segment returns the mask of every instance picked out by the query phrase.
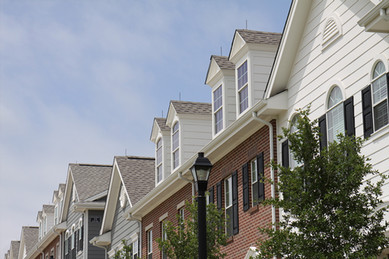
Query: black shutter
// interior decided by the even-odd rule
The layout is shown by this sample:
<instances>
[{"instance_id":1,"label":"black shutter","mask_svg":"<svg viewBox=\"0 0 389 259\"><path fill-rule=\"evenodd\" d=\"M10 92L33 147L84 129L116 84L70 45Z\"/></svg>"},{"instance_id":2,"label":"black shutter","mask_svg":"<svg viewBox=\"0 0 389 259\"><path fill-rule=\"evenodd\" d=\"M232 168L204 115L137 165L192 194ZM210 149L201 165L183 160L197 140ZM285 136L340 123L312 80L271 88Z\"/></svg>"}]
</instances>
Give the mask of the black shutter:
<instances>
[{"instance_id":1,"label":"black shutter","mask_svg":"<svg viewBox=\"0 0 389 259\"><path fill-rule=\"evenodd\" d=\"M84 227L82 224L81 229L81 238L79 242L80 242L80 250L83 250L83 243L84 231Z\"/></svg>"},{"instance_id":2,"label":"black shutter","mask_svg":"<svg viewBox=\"0 0 389 259\"><path fill-rule=\"evenodd\" d=\"M373 125L372 108L371 91L371 87L370 85L368 86L362 90L362 105L363 121L364 137L367 138L373 133Z\"/></svg>"},{"instance_id":3,"label":"black shutter","mask_svg":"<svg viewBox=\"0 0 389 259\"><path fill-rule=\"evenodd\" d=\"M222 207L222 182L223 181L219 182L216 184L217 198L217 208L220 210Z\"/></svg>"},{"instance_id":4,"label":"black shutter","mask_svg":"<svg viewBox=\"0 0 389 259\"><path fill-rule=\"evenodd\" d=\"M250 206L249 197L249 178L248 167L248 163L247 163L242 166L242 174L243 192L243 211L247 211L248 210Z\"/></svg>"},{"instance_id":5,"label":"black shutter","mask_svg":"<svg viewBox=\"0 0 389 259\"><path fill-rule=\"evenodd\" d=\"M353 96L351 96L351 97L344 101L343 106L344 104L344 118L346 135L349 136L354 136L355 134L355 128L354 109Z\"/></svg>"},{"instance_id":6,"label":"black shutter","mask_svg":"<svg viewBox=\"0 0 389 259\"><path fill-rule=\"evenodd\" d=\"M79 231L78 229L75 233L75 249L78 253L79 249Z\"/></svg>"},{"instance_id":7,"label":"black shutter","mask_svg":"<svg viewBox=\"0 0 389 259\"><path fill-rule=\"evenodd\" d=\"M211 186L213 187L209 189L209 201L210 203L214 203L214 186Z\"/></svg>"},{"instance_id":8,"label":"black shutter","mask_svg":"<svg viewBox=\"0 0 389 259\"><path fill-rule=\"evenodd\" d=\"M288 140L285 140L282 144L282 166L285 167L289 167L289 153Z\"/></svg>"},{"instance_id":9,"label":"black shutter","mask_svg":"<svg viewBox=\"0 0 389 259\"><path fill-rule=\"evenodd\" d=\"M320 150L322 150L326 148L327 144L327 139L326 122L326 114L325 114L319 118L320 137Z\"/></svg>"},{"instance_id":10,"label":"black shutter","mask_svg":"<svg viewBox=\"0 0 389 259\"><path fill-rule=\"evenodd\" d=\"M257 157L257 161L258 183L258 198L257 196L258 201L261 201L265 199L265 194L264 175L264 156L262 151Z\"/></svg>"},{"instance_id":11,"label":"black shutter","mask_svg":"<svg viewBox=\"0 0 389 259\"><path fill-rule=\"evenodd\" d=\"M238 206L238 182L237 171L235 171L232 175L232 201L233 219L233 235L235 235L239 233L239 225Z\"/></svg>"}]
</instances>

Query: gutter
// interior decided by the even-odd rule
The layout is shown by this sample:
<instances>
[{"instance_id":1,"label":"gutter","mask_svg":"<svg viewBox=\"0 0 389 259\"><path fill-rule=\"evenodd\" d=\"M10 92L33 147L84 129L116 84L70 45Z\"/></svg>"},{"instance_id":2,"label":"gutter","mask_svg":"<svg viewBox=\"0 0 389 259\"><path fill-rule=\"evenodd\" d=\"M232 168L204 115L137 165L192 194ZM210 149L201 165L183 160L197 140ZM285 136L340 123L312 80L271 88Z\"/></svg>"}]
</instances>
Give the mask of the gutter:
<instances>
[{"instance_id":1,"label":"gutter","mask_svg":"<svg viewBox=\"0 0 389 259\"><path fill-rule=\"evenodd\" d=\"M274 148L273 143L274 145L273 136L273 125L270 123L258 117L258 112L253 111L252 114L253 119L266 125L269 127L269 135L270 155L270 160L272 161L274 158ZM274 200L275 196L275 186L274 182L275 182L274 168L272 167L270 167L271 173L271 182L272 180L271 189L271 196ZM276 212L275 207L276 206L272 205L272 225L274 230L276 230L276 224L275 226L276 220Z\"/></svg>"},{"instance_id":2,"label":"gutter","mask_svg":"<svg viewBox=\"0 0 389 259\"><path fill-rule=\"evenodd\" d=\"M183 180L192 184L191 187L192 185L192 197L196 196L195 195L195 190L194 181L184 177L183 176L182 172L179 172L178 177L179 179Z\"/></svg>"}]
</instances>

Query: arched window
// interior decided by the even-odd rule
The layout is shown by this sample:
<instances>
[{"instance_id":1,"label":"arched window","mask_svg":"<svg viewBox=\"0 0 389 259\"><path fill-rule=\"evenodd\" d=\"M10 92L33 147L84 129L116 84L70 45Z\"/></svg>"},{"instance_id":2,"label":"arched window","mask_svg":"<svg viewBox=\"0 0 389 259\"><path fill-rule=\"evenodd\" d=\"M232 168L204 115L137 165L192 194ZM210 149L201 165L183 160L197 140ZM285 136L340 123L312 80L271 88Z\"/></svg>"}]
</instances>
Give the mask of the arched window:
<instances>
[{"instance_id":1,"label":"arched window","mask_svg":"<svg viewBox=\"0 0 389 259\"><path fill-rule=\"evenodd\" d=\"M344 134L345 125L344 124L344 111L342 103L343 99L342 93L339 87L335 86L332 90L328 99L327 108L328 106L327 113L327 119L328 125L327 132L328 142L332 142L337 140L337 135L341 133Z\"/></svg>"},{"instance_id":2,"label":"arched window","mask_svg":"<svg viewBox=\"0 0 389 259\"><path fill-rule=\"evenodd\" d=\"M298 115L294 115L292 119L291 118L290 128L290 132L293 133L298 131ZM299 164L295 159L293 154L290 150L289 152L289 164L290 168L296 168L294 167L299 166Z\"/></svg>"},{"instance_id":3,"label":"arched window","mask_svg":"<svg viewBox=\"0 0 389 259\"><path fill-rule=\"evenodd\" d=\"M388 89L387 80L385 74L386 70L383 62L379 61L375 66L372 75L372 95L374 114L374 127L376 131L388 123L388 97L387 99L388 93Z\"/></svg>"},{"instance_id":4,"label":"arched window","mask_svg":"<svg viewBox=\"0 0 389 259\"><path fill-rule=\"evenodd\" d=\"M161 138L157 141L156 148L156 167L157 179L157 183L158 183L163 180L163 175L162 158L162 138Z\"/></svg>"},{"instance_id":5,"label":"arched window","mask_svg":"<svg viewBox=\"0 0 389 259\"><path fill-rule=\"evenodd\" d=\"M179 122L176 122L173 127L172 132L172 147L173 165L173 169L175 169L179 164Z\"/></svg>"}]
</instances>

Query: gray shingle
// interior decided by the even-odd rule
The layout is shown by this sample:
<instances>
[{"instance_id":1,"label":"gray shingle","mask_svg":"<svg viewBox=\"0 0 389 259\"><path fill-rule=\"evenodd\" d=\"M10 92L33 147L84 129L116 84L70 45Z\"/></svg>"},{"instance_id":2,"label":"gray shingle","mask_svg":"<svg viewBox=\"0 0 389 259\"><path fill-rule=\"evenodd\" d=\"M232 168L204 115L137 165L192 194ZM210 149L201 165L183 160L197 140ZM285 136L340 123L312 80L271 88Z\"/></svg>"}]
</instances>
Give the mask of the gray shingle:
<instances>
[{"instance_id":1,"label":"gray shingle","mask_svg":"<svg viewBox=\"0 0 389 259\"><path fill-rule=\"evenodd\" d=\"M155 120L157 123L159 127L162 131L170 131L170 126L169 128L166 124L166 118L155 118Z\"/></svg>"},{"instance_id":2,"label":"gray shingle","mask_svg":"<svg viewBox=\"0 0 389 259\"><path fill-rule=\"evenodd\" d=\"M108 190L111 172L112 172L112 165L104 165L82 164L70 164L71 172L73 176L74 183L76 187L77 193L80 201L84 201L89 198L93 196L101 193Z\"/></svg>"},{"instance_id":3,"label":"gray shingle","mask_svg":"<svg viewBox=\"0 0 389 259\"><path fill-rule=\"evenodd\" d=\"M272 45L278 45L281 39L282 34L280 33L266 32L249 30L241 29L236 30L239 34L244 40L247 43L267 44Z\"/></svg>"},{"instance_id":4,"label":"gray shingle","mask_svg":"<svg viewBox=\"0 0 389 259\"><path fill-rule=\"evenodd\" d=\"M235 69L235 64L228 60L228 57L224 56L220 56L212 55L211 58L214 58L215 61L220 68L220 69L224 69L233 70Z\"/></svg>"},{"instance_id":5,"label":"gray shingle","mask_svg":"<svg viewBox=\"0 0 389 259\"><path fill-rule=\"evenodd\" d=\"M38 237L39 229L38 227L27 226L23 226L22 229L22 233L26 249L26 253L29 254L29 253L34 246L35 246L38 241Z\"/></svg>"},{"instance_id":6,"label":"gray shingle","mask_svg":"<svg viewBox=\"0 0 389 259\"><path fill-rule=\"evenodd\" d=\"M153 189L155 184L155 159L148 157L124 156L116 156L115 159L116 160L126 189L131 201L132 205L136 204L139 200Z\"/></svg>"},{"instance_id":7,"label":"gray shingle","mask_svg":"<svg viewBox=\"0 0 389 259\"><path fill-rule=\"evenodd\" d=\"M11 241L11 247L12 253L15 257L15 255L17 256L19 252L20 245L20 241Z\"/></svg>"},{"instance_id":8,"label":"gray shingle","mask_svg":"<svg viewBox=\"0 0 389 259\"><path fill-rule=\"evenodd\" d=\"M184 101L171 101L171 102L177 113L178 114L194 114L211 115L212 109L212 105L209 103L192 102Z\"/></svg>"}]
</instances>

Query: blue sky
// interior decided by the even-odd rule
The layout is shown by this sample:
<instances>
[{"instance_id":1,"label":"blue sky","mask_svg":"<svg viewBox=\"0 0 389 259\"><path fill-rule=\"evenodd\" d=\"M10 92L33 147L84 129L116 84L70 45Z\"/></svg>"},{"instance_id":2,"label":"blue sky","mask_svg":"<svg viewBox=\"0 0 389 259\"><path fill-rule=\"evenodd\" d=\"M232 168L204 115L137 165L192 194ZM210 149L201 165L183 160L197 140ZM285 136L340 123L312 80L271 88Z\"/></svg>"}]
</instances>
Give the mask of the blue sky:
<instances>
[{"instance_id":1,"label":"blue sky","mask_svg":"<svg viewBox=\"0 0 389 259\"><path fill-rule=\"evenodd\" d=\"M153 1L117 0L113 1L93 0L76 1L40 0L0 0L0 205L2 216L0 223L0 256L4 255L12 240L19 240L22 225L36 225L36 216L43 204L50 204L53 192L66 178L68 163L87 163L111 164L115 155L135 155L154 156L154 146L149 140L153 118L165 115L170 100L178 100L209 102L211 98L210 88L204 84L210 55L228 55L235 29L245 29L247 19L248 29L275 32L282 32L291 0L266 1L262 0L239 1L235 0L197 1L177 0Z\"/></svg>"}]
</instances>

